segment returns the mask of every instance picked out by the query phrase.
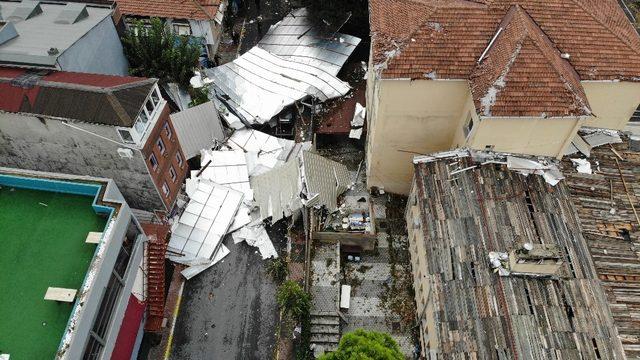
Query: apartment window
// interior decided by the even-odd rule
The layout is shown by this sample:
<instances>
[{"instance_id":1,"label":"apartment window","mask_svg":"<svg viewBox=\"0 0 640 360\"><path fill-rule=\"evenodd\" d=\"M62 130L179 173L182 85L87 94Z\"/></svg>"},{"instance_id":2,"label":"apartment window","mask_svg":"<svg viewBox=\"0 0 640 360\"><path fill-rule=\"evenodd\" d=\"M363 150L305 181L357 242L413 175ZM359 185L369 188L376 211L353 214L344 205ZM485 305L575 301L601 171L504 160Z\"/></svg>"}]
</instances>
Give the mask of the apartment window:
<instances>
[{"instance_id":1,"label":"apartment window","mask_svg":"<svg viewBox=\"0 0 640 360\"><path fill-rule=\"evenodd\" d=\"M165 133L167 137L167 138L171 139L172 137L172 132L171 128L168 123L169 122L165 122L164 126L163 126Z\"/></svg>"},{"instance_id":2,"label":"apartment window","mask_svg":"<svg viewBox=\"0 0 640 360\"><path fill-rule=\"evenodd\" d=\"M151 98L155 106L158 106L160 99L159 95L158 90L154 88L154 89L151 94Z\"/></svg>"},{"instance_id":3,"label":"apartment window","mask_svg":"<svg viewBox=\"0 0 640 360\"><path fill-rule=\"evenodd\" d=\"M149 100L145 102L145 107L148 113L151 114L152 114L155 108L153 101L150 98Z\"/></svg>"},{"instance_id":4,"label":"apartment window","mask_svg":"<svg viewBox=\"0 0 640 360\"><path fill-rule=\"evenodd\" d=\"M468 137L472 130L474 125L473 119L470 113L469 113L468 117L463 129L465 137L466 138Z\"/></svg>"},{"instance_id":5,"label":"apartment window","mask_svg":"<svg viewBox=\"0 0 640 360\"><path fill-rule=\"evenodd\" d=\"M91 360L100 358L103 349L106 343L106 338L115 308L118 303L123 289L125 285L125 275L129 268L129 264L136 240L140 233L135 222L131 220L125 237L123 241L110 277L105 289L92 327L89 333L89 338L83 355L83 359Z\"/></svg>"},{"instance_id":6,"label":"apartment window","mask_svg":"<svg viewBox=\"0 0 640 360\"><path fill-rule=\"evenodd\" d=\"M169 187L166 182L163 182L162 189L163 193L167 198L169 195L170 191Z\"/></svg>"},{"instance_id":7,"label":"apartment window","mask_svg":"<svg viewBox=\"0 0 640 360\"><path fill-rule=\"evenodd\" d=\"M183 159L181 153L178 151L176 154L176 159L178 164L181 169L183 165Z\"/></svg>"},{"instance_id":8,"label":"apartment window","mask_svg":"<svg viewBox=\"0 0 640 360\"><path fill-rule=\"evenodd\" d=\"M130 131L131 130L125 129L117 129L117 131L120 137L124 143L128 143L132 144L135 143L133 136Z\"/></svg>"},{"instance_id":9,"label":"apartment window","mask_svg":"<svg viewBox=\"0 0 640 360\"><path fill-rule=\"evenodd\" d=\"M169 171L170 173L171 178L173 182L176 182L177 178L177 174L174 168L172 167L174 166L171 166Z\"/></svg>"},{"instance_id":10,"label":"apartment window","mask_svg":"<svg viewBox=\"0 0 640 360\"><path fill-rule=\"evenodd\" d=\"M173 25L174 34L185 36L189 36L192 34L190 25L188 23L174 22Z\"/></svg>"},{"instance_id":11,"label":"apartment window","mask_svg":"<svg viewBox=\"0 0 640 360\"><path fill-rule=\"evenodd\" d=\"M149 160L151 164L154 171L157 170L159 164L157 159L155 155L155 154L152 153L149 158Z\"/></svg>"},{"instance_id":12,"label":"apartment window","mask_svg":"<svg viewBox=\"0 0 640 360\"><path fill-rule=\"evenodd\" d=\"M160 152L160 154L164 154L166 150L165 144L161 138L158 138L156 144Z\"/></svg>"}]
</instances>

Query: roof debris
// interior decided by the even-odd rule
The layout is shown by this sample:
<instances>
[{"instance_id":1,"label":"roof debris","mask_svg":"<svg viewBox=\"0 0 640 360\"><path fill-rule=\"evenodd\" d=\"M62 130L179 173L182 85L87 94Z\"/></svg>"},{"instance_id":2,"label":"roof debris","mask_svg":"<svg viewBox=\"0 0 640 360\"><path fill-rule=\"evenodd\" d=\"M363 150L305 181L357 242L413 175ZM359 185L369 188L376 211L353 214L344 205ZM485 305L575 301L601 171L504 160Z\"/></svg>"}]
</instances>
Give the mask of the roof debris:
<instances>
[{"instance_id":1,"label":"roof debris","mask_svg":"<svg viewBox=\"0 0 640 360\"><path fill-rule=\"evenodd\" d=\"M366 117L366 108L361 105L360 103L356 103L355 110L353 118L351 122L351 130L349 134L349 138L360 139L362 135Z\"/></svg>"},{"instance_id":2,"label":"roof debris","mask_svg":"<svg viewBox=\"0 0 640 360\"><path fill-rule=\"evenodd\" d=\"M360 38L335 32L341 25L333 32L322 31L309 20L307 8L300 8L293 11L282 20L272 26L258 44L259 47L273 54L286 59L314 66L336 77L344 64L360 42Z\"/></svg>"},{"instance_id":3,"label":"roof debris","mask_svg":"<svg viewBox=\"0 0 640 360\"><path fill-rule=\"evenodd\" d=\"M227 141L216 150L202 150L202 170L192 172L192 178L187 180L186 191L190 199L178 221L174 223L172 236L169 245L169 251L182 256L170 256L171 260L191 266L182 273L186 278L190 278L207 269L225 256L228 251L221 243L223 237L231 232L235 243L244 241L251 246L257 247L263 259L279 256L266 231L264 221L270 219L272 223L293 215L305 206L326 207L331 211L337 210L337 196L348 189L351 184L348 170L344 165L324 158L310 151L311 143L299 143L274 137L252 129L242 129L233 133Z\"/></svg>"},{"instance_id":4,"label":"roof debris","mask_svg":"<svg viewBox=\"0 0 640 360\"><path fill-rule=\"evenodd\" d=\"M224 140L225 134L220 118L213 102L207 102L170 115L174 127L184 153L187 159L193 158L199 154L201 149L205 149L216 141L220 142Z\"/></svg>"},{"instance_id":5,"label":"roof debris","mask_svg":"<svg viewBox=\"0 0 640 360\"><path fill-rule=\"evenodd\" d=\"M226 107L227 111L221 111L222 116L230 125L239 121L247 125L268 123L285 108L308 97L313 97L321 102L346 95L350 90L349 85L321 68L276 56L258 47L254 47L232 62L215 68L204 70L207 77L213 80L213 84L209 87L210 95L218 108Z\"/></svg>"}]
</instances>

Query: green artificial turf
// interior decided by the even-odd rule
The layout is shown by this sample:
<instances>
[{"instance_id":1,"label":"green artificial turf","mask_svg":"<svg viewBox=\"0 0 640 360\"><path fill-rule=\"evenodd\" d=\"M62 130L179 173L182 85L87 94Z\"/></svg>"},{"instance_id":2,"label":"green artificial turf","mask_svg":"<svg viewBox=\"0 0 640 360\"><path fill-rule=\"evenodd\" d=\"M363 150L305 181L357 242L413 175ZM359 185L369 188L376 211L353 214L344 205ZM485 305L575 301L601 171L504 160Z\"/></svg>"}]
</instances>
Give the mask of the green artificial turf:
<instances>
[{"instance_id":1,"label":"green artificial turf","mask_svg":"<svg viewBox=\"0 0 640 360\"><path fill-rule=\"evenodd\" d=\"M55 287L80 289L97 245L84 243L89 231L104 231L106 219L97 215L91 206L93 197L2 187L0 191L0 353L9 353L12 360L51 359L55 356L74 304L43 300L48 287Z\"/></svg>"}]
</instances>

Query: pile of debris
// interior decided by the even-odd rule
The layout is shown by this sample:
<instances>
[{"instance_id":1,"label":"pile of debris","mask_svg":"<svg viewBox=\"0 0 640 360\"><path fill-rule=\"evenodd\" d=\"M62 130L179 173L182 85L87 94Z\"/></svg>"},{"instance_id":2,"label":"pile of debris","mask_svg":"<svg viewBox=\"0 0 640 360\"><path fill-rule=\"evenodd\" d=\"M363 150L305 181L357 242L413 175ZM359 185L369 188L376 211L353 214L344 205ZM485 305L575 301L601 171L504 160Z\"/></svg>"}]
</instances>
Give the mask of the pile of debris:
<instances>
[{"instance_id":1,"label":"pile of debris","mask_svg":"<svg viewBox=\"0 0 640 360\"><path fill-rule=\"evenodd\" d=\"M258 45L232 62L196 73L191 82L193 87L206 89L212 101L172 116L176 120L178 137L189 146L191 158L200 149L201 169L193 172L186 183L186 199L178 219L174 218L168 250L171 260L190 266L181 273L188 279L210 267L230 252L221 242L228 233L236 243L243 242L258 248L263 259L278 257L277 252L265 228L267 222L275 223L290 216L295 220L305 207L325 208L332 212L338 210L337 197L354 184L345 165L327 159L314 152L310 142L300 143L275 137L251 128L265 123L282 129L282 123L292 124L297 117L316 112L315 104L346 95L351 89L349 84L337 78L337 74L361 40L338 32L343 22L331 28L319 29L308 17L305 8L294 11L272 27ZM367 216L363 214L349 225L367 228ZM363 127L365 113L362 107L356 115L357 128ZM220 120L235 131L227 139Z\"/></svg>"},{"instance_id":2,"label":"pile of debris","mask_svg":"<svg viewBox=\"0 0 640 360\"><path fill-rule=\"evenodd\" d=\"M337 197L348 189L352 184L348 170L344 165L327 159L312 151L310 143L295 143L289 140L281 139L253 129L242 129L234 132L223 145L214 150L206 149L201 152L202 169L193 172L186 184L186 192L190 200L172 227L172 235L168 248L171 260L189 266L182 274L187 278L191 278L221 260L230 252L222 243L224 236L230 233L236 244L245 241L248 245L257 247L263 259L279 257L265 227L266 220L274 223L288 217L297 217L305 207L325 208L333 212L337 210Z\"/></svg>"},{"instance_id":3,"label":"pile of debris","mask_svg":"<svg viewBox=\"0 0 640 360\"><path fill-rule=\"evenodd\" d=\"M591 155L592 149L601 146L611 144L621 143L622 139L617 131L607 129L587 128L581 128L572 141L565 153L568 156L583 156L580 158L571 158L571 161L574 165L579 173L588 174L593 174L592 165L588 159ZM597 160L595 163L597 169L598 165ZM619 154L616 155L620 158ZM615 152L615 149L611 148Z\"/></svg>"},{"instance_id":4,"label":"pile of debris","mask_svg":"<svg viewBox=\"0 0 640 360\"><path fill-rule=\"evenodd\" d=\"M209 96L219 110L221 116L228 126L235 129L268 123L272 125L279 121L290 123L296 112L316 111L314 104L346 95L351 89L349 84L339 79L337 75L344 64L360 42L360 38L338 33L340 25L331 29L319 29L307 16L307 10L302 8L293 11L281 21L271 27L259 44L232 62L205 71L192 79L192 86L197 87L207 86L209 92ZM296 108L282 118L278 117L288 108ZM294 103L303 107L293 107Z\"/></svg>"}]
</instances>

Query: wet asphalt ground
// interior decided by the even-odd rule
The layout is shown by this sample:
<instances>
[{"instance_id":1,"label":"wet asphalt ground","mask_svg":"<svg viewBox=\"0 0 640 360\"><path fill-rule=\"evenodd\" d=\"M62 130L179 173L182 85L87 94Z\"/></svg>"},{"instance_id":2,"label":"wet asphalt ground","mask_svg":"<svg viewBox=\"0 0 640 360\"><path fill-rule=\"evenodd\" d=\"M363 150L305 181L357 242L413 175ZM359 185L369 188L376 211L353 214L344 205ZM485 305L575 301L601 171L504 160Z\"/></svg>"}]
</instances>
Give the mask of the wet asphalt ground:
<instances>
[{"instance_id":1,"label":"wet asphalt ground","mask_svg":"<svg viewBox=\"0 0 640 360\"><path fill-rule=\"evenodd\" d=\"M232 252L221 262L192 279L186 282L179 314L175 329L172 349L170 358L179 360L220 359L228 360L263 359L272 358L276 341L276 333L278 314L276 299L276 286L265 270L265 262L255 248L243 243L236 244L228 237L224 243ZM283 226L276 226L269 231L280 254L286 242Z\"/></svg>"}]
</instances>

